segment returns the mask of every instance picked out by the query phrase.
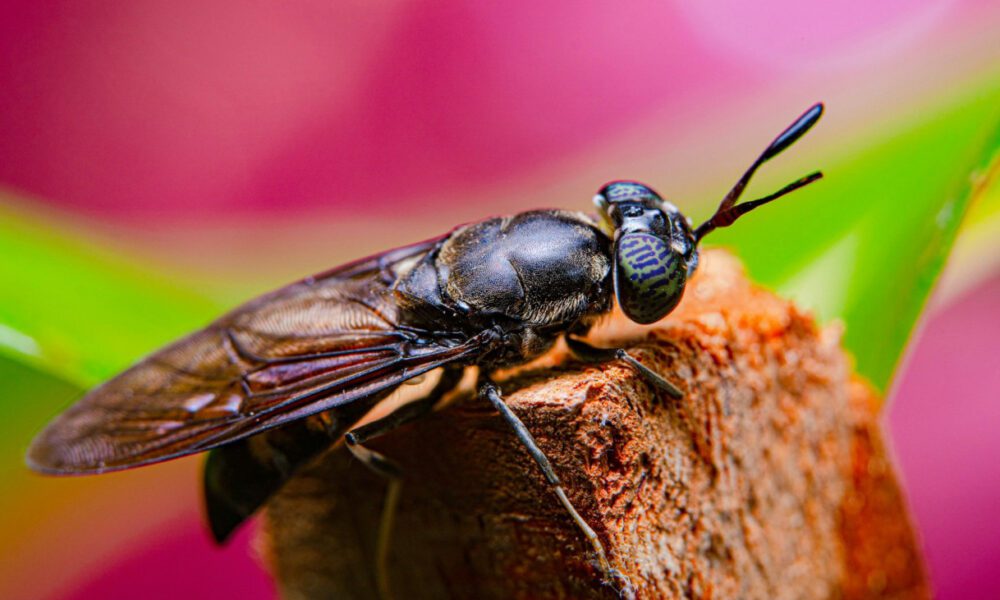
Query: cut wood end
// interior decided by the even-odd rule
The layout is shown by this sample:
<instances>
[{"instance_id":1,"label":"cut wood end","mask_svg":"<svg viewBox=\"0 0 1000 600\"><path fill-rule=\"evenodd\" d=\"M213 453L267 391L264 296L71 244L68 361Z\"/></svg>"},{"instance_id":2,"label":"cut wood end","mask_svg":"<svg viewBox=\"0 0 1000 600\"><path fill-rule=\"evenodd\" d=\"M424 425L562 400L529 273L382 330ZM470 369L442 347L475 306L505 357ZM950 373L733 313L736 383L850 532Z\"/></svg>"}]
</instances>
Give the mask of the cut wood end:
<instances>
[{"instance_id":1,"label":"cut wood end","mask_svg":"<svg viewBox=\"0 0 1000 600\"><path fill-rule=\"evenodd\" d=\"M641 329L614 318L594 337L627 345L644 364L665 375L686 393L679 402L657 394L629 367L617 362L592 367L569 362L559 353L502 383L510 407L520 416L553 463L573 503L599 535L613 563L635 584L640 598L706 597L725 598L924 598L930 594L904 502L879 436L876 395L851 374L835 328L823 329L791 303L748 283L736 258L717 250L707 252L678 309L654 328ZM473 598L614 597L600 582L589 547L548 489L537 467L489 406L472 397L370 444L401 464L406 477L391 550L391 585L400 598ZM265 532L268 560L285 598L374 598L374 544L385 484L337 447L293 479L268 507Z\"/></svg>"}]
</instances>

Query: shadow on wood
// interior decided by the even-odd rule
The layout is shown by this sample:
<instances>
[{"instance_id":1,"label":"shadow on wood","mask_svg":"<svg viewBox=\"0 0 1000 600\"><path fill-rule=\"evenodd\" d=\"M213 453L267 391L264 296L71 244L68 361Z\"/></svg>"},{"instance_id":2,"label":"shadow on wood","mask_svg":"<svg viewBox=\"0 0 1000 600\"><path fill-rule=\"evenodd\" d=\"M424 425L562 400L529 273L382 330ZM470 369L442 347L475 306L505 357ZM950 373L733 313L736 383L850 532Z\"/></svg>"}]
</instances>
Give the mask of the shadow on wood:
<instances>
[{"instance_id":1,"label":"shadow on wood","mask_svg":"<svg viewBox=\"0 0 1000 600\"><path fill-rule=\"evenodd\" d=\"M679 402L658 396L628 366L615 362L596 367L574 364L558 351L502 383L510 407L522 418L555 466L573 502L602 539L614 565L631 578L640 598L807 598L928 597L925 577L906 509L880 439L875 395L852 375L835 326L822 329L790 303L748 283L736 259L719 250L707 252L680 308L653 329L640 330L615 321L602 328L604 345L625 344L647 365L666 375L686 392ZM406 477L391 550L391 585L397 598L613 598L601 585L588 545L545 485L541 473L498 416L480 400L469 397L371 444L401 464ZM270 565L285 598L374 598L374 544L385 484L337 446L291 481L269 505L263 540Z\"/></svg>"}]
</instances>

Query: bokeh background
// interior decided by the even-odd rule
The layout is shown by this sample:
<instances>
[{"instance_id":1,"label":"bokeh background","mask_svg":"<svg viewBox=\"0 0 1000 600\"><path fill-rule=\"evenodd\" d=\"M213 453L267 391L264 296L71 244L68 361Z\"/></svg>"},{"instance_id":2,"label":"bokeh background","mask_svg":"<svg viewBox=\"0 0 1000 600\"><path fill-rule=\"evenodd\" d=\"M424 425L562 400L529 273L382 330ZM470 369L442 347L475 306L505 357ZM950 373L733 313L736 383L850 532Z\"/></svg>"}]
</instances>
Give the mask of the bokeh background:
<instances>
[{"instance_id":1,"label":"bokeh background","mask_svg":"<svg viewBox=\"0 0 1000 600\"><path fill-rule=\"evenodd\" d=\"M84 389L241 299L350 259L436 234L486 215L544 206L587 209L594 190L611 178L647 181L696 217L702 217L769 140L816 99L827 103L827 114L814 132L759 176L762 193L818 166L827 170L826 191L805 191L713 241L737 247L754 276L796 296L825 320L841 319L860 370L889 395L884 421L922 538L933 582L940 598L1000 598L1000 341L1000 194L991 157L1000 102L1000 4L989 0L681 1L492 3L467 1L8 0L0 6L0 574L1 598L271 598L275 591L254 557L251 530L223 549L211 546L200 519L198 457L99 478L48 479L27 473L21 457L33 433ZM965 223L941 283L924 305L957 224ZM924 315L901 363L900 351L920 310ZM828 234L830 241L810 254L801 251Z\"/></svg>"}]
</instances>

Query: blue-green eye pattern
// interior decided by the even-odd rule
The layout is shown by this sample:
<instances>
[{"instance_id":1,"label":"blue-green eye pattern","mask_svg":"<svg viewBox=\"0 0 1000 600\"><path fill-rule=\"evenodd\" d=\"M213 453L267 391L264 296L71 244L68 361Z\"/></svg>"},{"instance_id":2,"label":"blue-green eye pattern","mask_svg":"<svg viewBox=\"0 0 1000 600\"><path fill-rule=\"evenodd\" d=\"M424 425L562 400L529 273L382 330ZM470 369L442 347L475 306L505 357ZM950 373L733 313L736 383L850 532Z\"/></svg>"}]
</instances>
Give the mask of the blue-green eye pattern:
<instances>
[{"instance_id":1,"label":"blue-green eye pattern","mask_svg":"<svg viewBox=\"0 0 1000 600\"><path fill-rule=\"evenodd\" d=\"M615 288L618 302L625 314L634 322L645 324L656 322L670 312L681 299L686 281L687 268L683 256L673 251L664 239L647 233L634 232L623 235L616 245Z\"/></svg>"}]
</instances>

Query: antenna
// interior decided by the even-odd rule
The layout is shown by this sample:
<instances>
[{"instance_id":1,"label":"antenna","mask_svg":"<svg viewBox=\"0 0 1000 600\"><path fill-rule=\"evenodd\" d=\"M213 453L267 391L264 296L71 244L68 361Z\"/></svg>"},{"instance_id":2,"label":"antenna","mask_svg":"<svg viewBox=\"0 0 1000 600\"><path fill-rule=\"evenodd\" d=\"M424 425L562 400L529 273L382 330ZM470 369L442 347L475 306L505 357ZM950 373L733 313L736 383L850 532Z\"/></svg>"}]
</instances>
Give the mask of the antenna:
<instances>
[{"instance_id":1,"label":"antenna","mask_svg":"<svg viewBox=\"0 0 1000 600\"><path fill-rule=\"evenodd\" d=\"M778 191L767 196L734 206L757 169L764 163L786 149L805 134L819 119L824 108L822 103L816 103L806 111L778 136L771 143L746 171L723 199L712 217L697 228L694 234L697 243L706 235L717 228L729 226L741 216L754 209L815 181L822 177L822 172L814 172L787 185Z\"/></svg>"}]
</instances>

